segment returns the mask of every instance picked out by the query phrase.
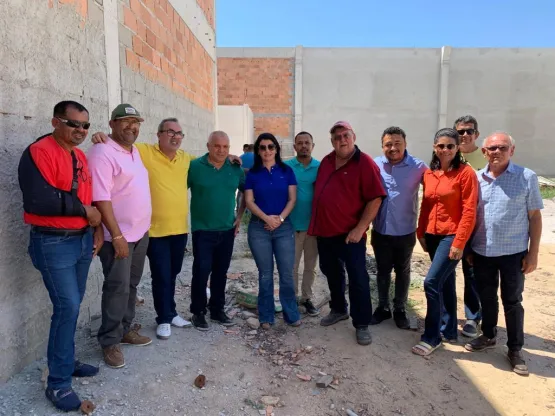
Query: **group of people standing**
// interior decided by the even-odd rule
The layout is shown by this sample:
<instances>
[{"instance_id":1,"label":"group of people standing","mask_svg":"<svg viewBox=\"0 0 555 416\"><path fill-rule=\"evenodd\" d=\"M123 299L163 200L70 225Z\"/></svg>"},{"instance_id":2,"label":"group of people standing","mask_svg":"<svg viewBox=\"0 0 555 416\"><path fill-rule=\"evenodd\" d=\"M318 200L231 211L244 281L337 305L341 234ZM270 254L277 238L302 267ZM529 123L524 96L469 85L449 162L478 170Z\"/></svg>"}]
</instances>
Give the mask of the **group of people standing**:
<instances>
[{"instance_id":1,"label":"group of people standing","mask_svg":"<svg viewBox=\"0 0 555 416\"><path fill-rule=\"evenodd\" d=\"M523 310L521 305L524 276L536 268L539 248L542 204L536 174L509 161L515 150L513 139L507 133L496 133L486 138L481 149L477 147L478 125L470 115L456 121L453 129L442 129L435 135L430 166L407 153L405 132L396 126L386 129L381 138L384 155L374 160L358 148L353 127L346 121L336 122L329 131L333 150L319 162L311 156L315 145L311 133L299 132L295 138L296 158L282 161L279 141L269 132L259 135L249 157L229 155L230 139L224 131L213 131L207 139L207 153L198 158L180 149L185 134L176 118L163 119L158 126L158 144L135 143L144 120L133 106L122 103L112 111L110 123L111 134L95 133L87 156L78 147L86 137L90 126L88 110L75 101L62 101L55 106L52 120L53 132L38 139L25 150L20 161L19 176L24 202L24 219L31 227L29 254L35 267L40 271L54 307L47 352L49 372L46 396L61 411L77 409L81 402L71 386L71 376L87 377L98 373L98 368L75 360L74 342L75 330L91 261L98 254L105 278L102 290L102 323L97 336L106 365L117 369L126 365L121 345L145 346L152 342L134 322L136 291L148 256L157 326L156 337L169 340L173 326L208 330L207 312L211 321L229 327L235 323L224 311L226 281L236 235L246 208L251 212L247 240L259 272L258 314L262 329L269 330L275 322L274 285L274 257L279 276L279 297L286 325L301 326L300 304L311 317L321 313L312 302L317 263L327 279L331 297L329 314L320 320L325 327L351 317L359 345L371 344L370 326L392 317L399 328L409 328L406 312L412 252L417 239L433 261L424 283L428 306L423 336L412 352L427 356L444 341L457 339L455 267L463 259L467 321L461 333L474 338L465 348L473 352L495 346L498 309L497 288L501 279L501 294L507 322L509 359L517 374L528 373L521 351L523 343ZM190 322L177 313L174 299L176 278L181 270L189 232L192 236L193 256ZM369 278L366 266L366 233L372 223L371 242L377 260L379 304L372 315ZM388 297L392 269L397 273L392 314ZM422 183L425 188L417 227L418 190ZM190 192L191 231L188 225L189 205L188 188ZM350 306L345 298L347 275ZM305 258L302 277L299 273L301 259ZM205 292L210 279L210 300ZM483 334L478 337L481 318Z\"/></svg>"}]
</instances>

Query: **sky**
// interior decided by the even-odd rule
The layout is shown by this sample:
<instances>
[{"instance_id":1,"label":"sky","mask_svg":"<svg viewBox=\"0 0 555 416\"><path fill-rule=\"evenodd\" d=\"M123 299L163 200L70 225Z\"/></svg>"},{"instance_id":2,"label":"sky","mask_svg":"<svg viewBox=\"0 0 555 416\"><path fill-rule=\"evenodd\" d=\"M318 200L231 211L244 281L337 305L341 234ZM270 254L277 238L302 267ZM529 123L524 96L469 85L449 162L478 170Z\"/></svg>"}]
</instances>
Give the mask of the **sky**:
<instances>
[{"instance_id":1,"label":"sky","mask_svg":"<svg viewBox=\"0 0 555 416\"><path fill-rule=\"evenodd\" d=\"M306 47L435 47L447 46L458 47L555 47L555 0L234 0L216 0L216 38L218 47L293 47L299 45Z\"/></svg>"}]
</instances>

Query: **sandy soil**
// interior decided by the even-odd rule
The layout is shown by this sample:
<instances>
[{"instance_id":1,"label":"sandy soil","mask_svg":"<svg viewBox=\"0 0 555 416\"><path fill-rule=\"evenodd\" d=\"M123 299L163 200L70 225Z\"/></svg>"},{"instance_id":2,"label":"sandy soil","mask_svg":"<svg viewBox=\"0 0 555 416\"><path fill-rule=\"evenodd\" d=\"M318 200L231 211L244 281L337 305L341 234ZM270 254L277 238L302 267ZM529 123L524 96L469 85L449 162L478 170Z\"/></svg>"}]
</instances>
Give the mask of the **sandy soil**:
<instances>
[{"instance_id":1,"label":"sandy soil","mask_svg":"<svg viewBox=\"0 0 555 416\"><path fill-rule=\"evenodd\" d=\"M555 202L548 200L544 214L544 236L539 269L527 278L524 297L526 342L525 351L531 375L525 378L512 373L505 357L505 331L501 328L499 347L483 353L468 353L463 349L463 336L459 345L445 345L427 359L414 356L409 350L419 338L419 331L399 331L391 320L372 328L373 342L368 348L355 344L353 328L348 320L327 328L320 327L318 318L305 317L303 326L297 330L284 326L279 314L278 325L266 334L259 330L255 336L239 316L234 317L239 324L226 334L221 326L213 325L207 334L191 329L174 329L170 341L156 340L149 277L142 279L141 292L147 302L137 310L137 322L143 323L143 332L155 340L149 347L124 347L127 366L119 371L108 368L102 363L100 351L88 328L80 329L77 338L78 355L83 360L101 365L100 374L92 379L75 379L74 386L82 399L90 399L98 406L95 415L265 415L288 416L345 415L349 409L360 415L507 415L524 416L555 415L555 289L553 283L555 271ZM31 365L0 387L0 415L53 415L57 412L44 398L41 378L42 360ZM256 285L256 270L243 233L238 238L230 272L241 273L240 279L229 281L230 293L239 284ZM187 254L176 297L179 312L188 317L192 257ZM414 312L422 316L425 310L425 299L421 288L417 283L410 294ZM417 251L414 258L414 281L419 282L429 262L424 254ZM315 386L320 372L335 376L339 384L323 389ZM324 299L328 285L320 274L316 283L317 299ZM263 396L279 397L279 404L272 409L260 404ZM199 372L207 376L207 386L201 390L192 385ZM302 381L296 374L311 376L311 381ZM457 285L459 295L463 293L461 277ZM459 316L463 316L462 300L459 296ZM499 327L504 328L504 319L501 315Z\"/></svg>"}]
</instances>

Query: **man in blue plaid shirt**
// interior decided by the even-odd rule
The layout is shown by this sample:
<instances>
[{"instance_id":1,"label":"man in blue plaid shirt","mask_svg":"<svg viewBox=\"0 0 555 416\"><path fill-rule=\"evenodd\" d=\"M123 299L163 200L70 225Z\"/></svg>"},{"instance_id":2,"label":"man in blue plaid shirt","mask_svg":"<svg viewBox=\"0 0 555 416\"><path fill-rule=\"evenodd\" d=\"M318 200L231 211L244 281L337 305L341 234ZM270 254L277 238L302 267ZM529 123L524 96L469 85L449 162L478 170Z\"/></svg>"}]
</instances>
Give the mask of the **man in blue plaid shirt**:
<instances>
[{"instance_id":1,"label":"man in blue plaid shirt","mask_svg":"<svg viewBox=\"0 0 555 416\"><path fill-rule=\"evenodd\" d=\"M477 172L480 188L480 192L475 232L471 245L473 253L472 260L482 307L482 335L464 346L468 351L479 351L496 347L497 326L499 309L497 293L500 284L507 331L508 359L514 372L520 375L528 375L528 369L521 350L524 343L524 310L521 303L524 286L525 275L534 271L537 267L542 225L541 210L543 206L537 175L531 170L510 162L516 148L513 138L507 133L499 132L486 137L481 150L488 160L488 166Z\"/></svg>"}]
</instances>

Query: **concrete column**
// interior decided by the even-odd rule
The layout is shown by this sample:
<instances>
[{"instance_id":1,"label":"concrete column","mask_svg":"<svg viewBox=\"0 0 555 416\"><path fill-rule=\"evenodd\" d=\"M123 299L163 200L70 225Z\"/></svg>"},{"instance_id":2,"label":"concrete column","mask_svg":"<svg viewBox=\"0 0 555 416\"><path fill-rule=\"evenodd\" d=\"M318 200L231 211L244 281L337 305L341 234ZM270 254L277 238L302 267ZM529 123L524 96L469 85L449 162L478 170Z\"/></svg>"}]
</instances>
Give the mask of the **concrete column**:
<instances>
[{"instance_id":1,"label":"concrete column","mask_svg":"<svg viewBox=\"0 0 555 416\"><path fill-rule=\"evenodd\" d=\"M302 118L303 96L303 79L302 74L303 46L297 46L295 50L295 60L294 83L294 105L293 109L294 119L294 127L293 138L298 132L302 131Z\"/></svg>"},{"instance_id":2,"label":"concrete column","mask_svg":"<svg viewBox=\"0 0 555 416\"><path fill-rule=\"evenodd\" d=\"M449 76L450 64L451 46L442 46L440 68L439 91L438 114L438 130L444 127L448 127L447 121L448 99Z\"/></svg>"},{"instance_id":3,"label":"concrete column","mask_svg":"<svg viewBox=\"0 0 555 416\"><path fill-rule=\"evenodd\" d=\"M119 30L118 15L119 9L118 4L118 0L103 0L105 39L106 62L107 72L108 102L108 112L111 112L117 105L121 104L122 97L121 90L120 56L119 39Z\"/></svg>"}]
</instances>

